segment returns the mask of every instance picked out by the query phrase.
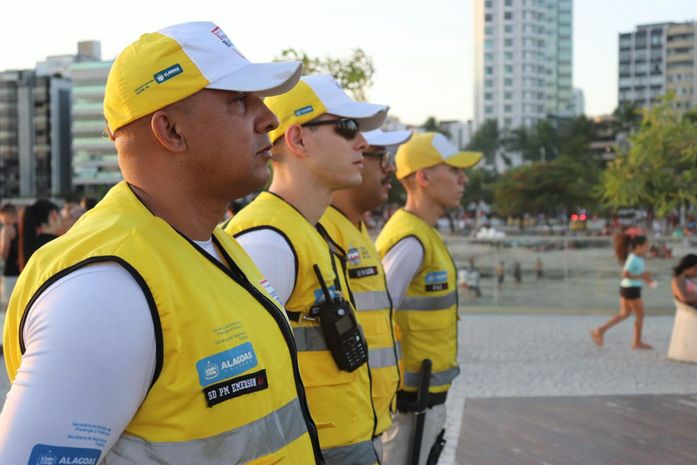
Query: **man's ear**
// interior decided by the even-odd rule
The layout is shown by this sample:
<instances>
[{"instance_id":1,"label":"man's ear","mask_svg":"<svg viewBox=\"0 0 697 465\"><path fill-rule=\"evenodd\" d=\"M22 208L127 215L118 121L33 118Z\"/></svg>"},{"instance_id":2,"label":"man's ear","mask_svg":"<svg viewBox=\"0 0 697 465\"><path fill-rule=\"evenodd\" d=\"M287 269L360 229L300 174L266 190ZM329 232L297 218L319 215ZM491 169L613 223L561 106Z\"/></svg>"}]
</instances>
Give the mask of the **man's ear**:
<instances>
[{"instance_id":1,"label":"man's ear","mask_svg":"<svg viewBox=\"0 0 697 465\"><path fill-rule=\"evenodd\" d=\"M420 169L415 172L415 179L418 184L423 187L427 187L430 183L430 172L426 169Z\"/></svg>"},{"instance_id":2,"label":"man's ear","mask_svg":"<svg viewBox=\"0 0 697 465\"><path fill-rule=\"evenodd\" d=\"M188 148L188 144L182 132L182 127L177 121L177 119L173 113L167 110L159 110L152 114L150 124L152 133L157 141L168 151L178 153L185 152Z\"/></svg>"},{"instance_id":3,"label":"man's ear","mask_svg":"<svg viewBox=\"0 0 697 465\"><path fill-rule=\"evenodd\" d=\"M305 132L301 126L296 124L293 124L287 128L283 136L285 141L286 146L290 152L297 157L306 157L308 150L308 141Z\"/></svg>"}]
</instances>

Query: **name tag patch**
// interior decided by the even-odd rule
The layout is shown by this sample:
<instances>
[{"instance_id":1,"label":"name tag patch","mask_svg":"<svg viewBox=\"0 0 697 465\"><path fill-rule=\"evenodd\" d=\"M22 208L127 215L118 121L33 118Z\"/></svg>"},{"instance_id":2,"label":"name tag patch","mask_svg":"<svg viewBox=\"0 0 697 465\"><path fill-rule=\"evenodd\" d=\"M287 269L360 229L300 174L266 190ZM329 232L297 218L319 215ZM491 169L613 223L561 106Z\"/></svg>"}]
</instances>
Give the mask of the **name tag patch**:
<instances>
[{"instance_id":1,"label":"name tag patch","mask_svg":"<svg viewBox=\"0 0 697 465\"><path fill-rule=\"evenodd\" d=\"M38 444L33 447L27 465L96 465L101 455L101 451L97 449L66 447Z\"/></svg>"},{"instance_id":2,"label":"name tag patch","mask_svg":"<svg viewBox=\"0 0 697 465\"><path fill-rule=\"evenodd\" d=\"M427 292L438 291L447 290L448 288L448 283L446 282L444 283L430 284L425 286L425 288Z\"/></svg>"},{"instance_id":3,"label":"name tag patch","mask_svg":"<svg viewBox=\"0 0 697 465\"><path fill-rule=\"evenodd\" d=\"M196 364L200 385L204 387L225 379L242 373L257 366L258 361L255 352L251 343L247 342L233 348L213 355L200 360Z\"/></svg>"},{"instance_id":4,"label":"name tag patch","mask_svg":"<svg viewBox=\"0 0 697 465\"><path fill-rule=\"evenodd\" d=\"M268 388L268 380L265 369L254 373L231 379L208 387L203 390L208 407L212 407L217 404L236 397L263 390Z\"/></svg>"},{"instance_id":5,"label":"name tag patch","mask_svg":"<svg viewBox=\"0 0 697 465\"><path fill-rule=\"evenodd\" d=\"M363 267L359 268L349 269L349 277L354 279L366 277L373 276L378 274L378 270L376 266L370 267Z\"/></svg>"}]
</instances>

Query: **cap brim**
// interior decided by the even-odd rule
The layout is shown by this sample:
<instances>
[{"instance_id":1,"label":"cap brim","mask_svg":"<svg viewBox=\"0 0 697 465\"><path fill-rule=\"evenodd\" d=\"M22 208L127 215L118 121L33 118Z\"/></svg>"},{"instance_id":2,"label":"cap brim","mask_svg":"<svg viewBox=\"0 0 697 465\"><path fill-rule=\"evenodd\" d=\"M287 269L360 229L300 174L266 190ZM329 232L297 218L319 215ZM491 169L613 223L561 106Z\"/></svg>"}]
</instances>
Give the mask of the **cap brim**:
<instances>
[{"instance_id":1,"label":"cap brim","mask_svg":"<svg viewBox=\"0 0 697 465\"><path fill-rule=\"evenodd\" d=\"M459 152L456 154L451 156L444 160L444 163L448 164L448 165L460 168L469 168L474 166L478 164L482 157L482 152Z\"/></svg>"},{"instance_id":2,"label":"cap brim","mask_svg":"<svg viewBox=\"0 0 697 465\"><path fill-rule=\"evenodd\" d=\"M363 133L369 145L374 146L387 147L389 146L400 145L406 142L411 138L413 131L408 130L392 131L383 131L379 129Z\"/></svg>"},{"instance_id":3,"label":"cap brim","mask_svg":"<svg viewBox=\"0 0 697 465\"><path fill-rule=\"evenodd\" d=\"M384 105L374 104L362 102L353 102L332 108L327 108L326 113L346 118L351 118L357 121L362 132L369 131L380 128L386 119L389 107Z\"/></svg>"},{"instance_id":4,"label":"cap brim","mask_svg":"<svg viewBox=\"0 0 697 465\"><path fill-rule=\"evenodd\" d=\"M295 86L302 74L303 66L301 62L291 61L287 62L253 63L208 85L207 88L214 89L244 92L253 92L262 97L277 95L287 92Z\"/></svg>"}]
</instances>

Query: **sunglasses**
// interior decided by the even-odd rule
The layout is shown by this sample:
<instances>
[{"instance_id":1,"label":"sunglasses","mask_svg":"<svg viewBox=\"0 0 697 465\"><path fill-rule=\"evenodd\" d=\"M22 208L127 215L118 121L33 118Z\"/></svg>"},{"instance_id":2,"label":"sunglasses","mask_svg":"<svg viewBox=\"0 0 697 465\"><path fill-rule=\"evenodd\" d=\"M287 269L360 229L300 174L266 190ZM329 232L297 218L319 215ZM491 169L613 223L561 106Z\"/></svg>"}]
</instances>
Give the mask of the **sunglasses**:
<instances>
[{"instance_id":1,"label":"sunglasses","mask_svg":"<svg viewBox=\"0 0 697 465\"><path fill-rule=\"evenodd\" d=\"M347 140L353 140L357 135L359 131L359 124L356 120L349 118L342 118L340 119L313 121L302 124L301 127L310 127L324 125L333 125L336 133Z\"/></svg>"},{"instance_id":2,"label":"sunglasses","mask_svg":"<svg viewBox=\"0 0 697 465\"><path fill-rule=\"evenodd\" d=\"M373 149L375 150L364 151L363 154L364 157L368 157L378 159L380 163L380 167L385 170L392 162L391 156L390 152L384 149Z\"/></svg>"}]
</instances>

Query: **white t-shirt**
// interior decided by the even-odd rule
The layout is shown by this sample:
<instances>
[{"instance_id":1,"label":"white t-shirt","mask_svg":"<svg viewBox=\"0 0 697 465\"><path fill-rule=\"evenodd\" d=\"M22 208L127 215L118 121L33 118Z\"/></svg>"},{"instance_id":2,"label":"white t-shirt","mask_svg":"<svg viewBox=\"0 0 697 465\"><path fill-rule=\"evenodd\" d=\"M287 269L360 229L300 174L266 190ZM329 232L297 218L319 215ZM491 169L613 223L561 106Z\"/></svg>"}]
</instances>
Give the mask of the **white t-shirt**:
<instances>
[{"instance_id":1,"label":"white t-shirt","mask_svg":"<svg viewBox=\"0 0 697 465\"><path fill-rule=\"evenodd\" d=\"M424 255L424 250L420 241L414 237L406 237L395 244L383 258L382 264L385 271L388 290L395 308L398 308L404 298L409 285L422 266Z\"/></svg>"},{"instance_id":2,"label":"white t-shirt","mask_svg":"<svg viewBox=\"0 0 697 465\"><path fill-rule=\"evenodd\" d=\"M28 311L23 334L26 350L0 416L0 464L26 464L35 446L39 444L63 448L100 449L102 459L132 419L147 393L153 378L156 354L155 336L150 309L141 288L131 274L116 262L107 262L86 266L59 279L45 290ZM221 256L211 241L196 241L205 251L222 262Z\"/></svg>"}]
</instances>

